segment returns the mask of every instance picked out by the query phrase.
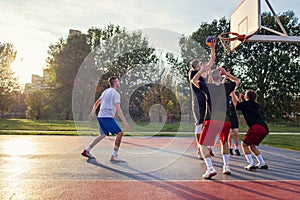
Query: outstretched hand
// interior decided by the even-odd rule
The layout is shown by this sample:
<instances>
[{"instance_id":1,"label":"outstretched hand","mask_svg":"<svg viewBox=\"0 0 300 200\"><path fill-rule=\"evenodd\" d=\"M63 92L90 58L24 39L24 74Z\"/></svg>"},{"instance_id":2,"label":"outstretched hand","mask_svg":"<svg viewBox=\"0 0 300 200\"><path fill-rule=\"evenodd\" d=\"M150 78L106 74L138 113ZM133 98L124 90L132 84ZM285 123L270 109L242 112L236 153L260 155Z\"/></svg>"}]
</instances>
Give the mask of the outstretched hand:
<instances>
[{"instance_id":1,"label":"outstretched hand","mask_svg":"<svg viewBox=\"0 0 300 200\"><path fill-rule=\"evenodd\" d=\"M216 39L215 38L211 41L211 45L212 44L210 48L213 49L215 49L216 43Z\"/></svg>"}]
</instances>

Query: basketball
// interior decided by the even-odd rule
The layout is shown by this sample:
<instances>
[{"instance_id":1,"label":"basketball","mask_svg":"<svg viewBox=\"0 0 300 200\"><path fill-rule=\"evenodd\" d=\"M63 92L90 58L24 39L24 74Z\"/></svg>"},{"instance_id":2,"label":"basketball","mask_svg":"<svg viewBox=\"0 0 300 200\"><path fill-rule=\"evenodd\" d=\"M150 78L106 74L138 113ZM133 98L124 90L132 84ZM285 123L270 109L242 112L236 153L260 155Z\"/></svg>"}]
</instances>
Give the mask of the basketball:
<instances>
[{"instance_id":1,"label":"basketball","mask_svg":"<svg viewBox=\"0 0 300 200\"><path fill-rule=\"evenodd\" d=\"M208 36L206 40L206 44L207 46L212 47L212 45L215 41L216 43L216 38L212 36Z\"/></svg>"}]
</instances>

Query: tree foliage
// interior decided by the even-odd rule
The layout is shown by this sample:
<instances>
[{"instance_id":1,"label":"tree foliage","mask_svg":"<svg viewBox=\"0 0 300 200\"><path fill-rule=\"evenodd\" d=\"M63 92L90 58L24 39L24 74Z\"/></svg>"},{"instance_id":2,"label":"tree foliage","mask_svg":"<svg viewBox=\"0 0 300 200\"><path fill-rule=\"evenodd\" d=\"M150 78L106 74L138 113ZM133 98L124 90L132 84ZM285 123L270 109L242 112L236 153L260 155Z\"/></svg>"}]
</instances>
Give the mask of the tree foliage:
<instances>
[{"instance_id":1,"label":"tree foliage","mask_svg":"<svg viewBox=\"0 0 300 200\"><path fill-rule=\"evenodd\" d=\"M38 90L31 93L25 98L26 108L26 117L29 118L37 120L48 118L51 112L51 105L48 100L49 98L49 93L44 91L43 91Z\"/></svg>"},{"instance_id":2,"label":"tree foliage","mask_svg":"<svg viewBox=\"0 0 300 200\"><path fill-rule=\"evenodd\" d=\"M8 43L0 43L0 111L2 118L4 114L4 113L9 111L12 106L14 102L14 95L16 95L19 90L19 86L18 81L16 77L14 77L14 73L11 68L11 63L15 60L16 56L16 52L14 49L13 45Z\"/></svg>"},{"instance_id":3,"label":"tree foliage","mask_svg":"<svg viewBox=\"0 0 300 200\"><path fill-rule=\"evenodd\" d=\"M48 53L51 54L47 61L49 67L52 72L52 82L50 83L52 90L52 94L51 98L52 100L52 105L55 106L54 110L59 113L65 115L65 119L70 119L72 116L72 93L73 87L77 72L85 58L90 51L90 47L87 43L85 35L81 34L77 35L69 35L66 40L60 39L56 44L50 45Z\"/></svg>"}]
</instances>

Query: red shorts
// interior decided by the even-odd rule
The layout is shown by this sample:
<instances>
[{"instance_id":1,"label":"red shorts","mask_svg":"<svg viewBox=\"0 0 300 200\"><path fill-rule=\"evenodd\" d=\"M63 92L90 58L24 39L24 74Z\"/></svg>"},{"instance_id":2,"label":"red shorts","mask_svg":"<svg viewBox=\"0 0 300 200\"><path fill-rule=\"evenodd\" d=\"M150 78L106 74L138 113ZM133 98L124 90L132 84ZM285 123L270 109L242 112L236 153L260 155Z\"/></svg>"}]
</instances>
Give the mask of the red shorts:
<instances>
[{"instance_id":1,"label":"red shorts","mask_svg":"<svg viewBox=\"0 0 300 200\"><path fill-rule=\"evenodd\" d=\"M221 144L225 144L225 142L228 142L228 137L230 132L231 122L227 121L226 122L222 121L212 120L205 120L203 124L203 128L201 133L199 141L200 145L207 146L214 146L215 144L215 140L217 135L220 135L220 141L223 143Z\"/></svg>"},{"instance_id":2,"label":"red shorts","mask_svg":"<svg viewBox=\"0 0 300 200\"><path fill-rule=\"evenodd\" d=\"M248 145L254 145L252 144L259 145L262 141L268 134L268 132L265 127L262 126L258 124L254 124L253 126L249 128L247 132L243 138L243 142Z\"/></svg>"}]
</instances>

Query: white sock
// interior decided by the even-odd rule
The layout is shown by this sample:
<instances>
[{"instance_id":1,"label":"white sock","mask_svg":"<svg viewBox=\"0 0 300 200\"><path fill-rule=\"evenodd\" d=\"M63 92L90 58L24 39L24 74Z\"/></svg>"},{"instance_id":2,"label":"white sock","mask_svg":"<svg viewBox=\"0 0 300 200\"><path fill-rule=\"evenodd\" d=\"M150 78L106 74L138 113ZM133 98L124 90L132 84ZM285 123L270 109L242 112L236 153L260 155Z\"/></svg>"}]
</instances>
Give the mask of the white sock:
<instances>
[{"instance_id":1,"label":"white sock","mask_svg":"<svg viewBox=\"0 0 300 200\"><path fill-rule=\"evenodd\" d=\"M90 152L91 148L89 145L86 149L87 152Z\"/></svg>"},{"instance_id":2,"label":"white sock","mask_svg":"<svg viewBox=\"0 0 300 200\"><path fill-rule=\"evenodd\" d=\"M205 158L205 162L207 167L208 168L212 167L212 161L210 157L206 157L208 158Z\"/></svg>"},{"instance_id":3,"label":"white sock","mask_svg":"<svg viewBox=\"0 0 300 200\"><path fill-rule=\"evenodd\" d=\"M265 163L263 158L261 154L260 153L257 157L256 155L256 158L260 165L264 165Z\"/></svg>"},{"instance_id":4,"label":"white sock","mask_svg":"<svg viewBox=\"0 0 300 200\"><path fill-rule=\"evenodd\" d=\"M252 156L252 154L246 154L245 157L247 161L250 165L253 165L254 164Z\"/></svg>"},{"instance_id":5,"label":"white sock","mask_svg":"<svg viewBox=\"0 0 300 200\"><path fill-rule=\"evenodd\" d=\"M114 150L112 155L115 157L118 156L118 151Z\"/></svg>"},{"instance_id":6,"label":"white sock","mask_svg":"<svg viewBox=\"0 0 300 200\"><path fill-rule=\"evenodd\" d=\"M228 154L223 154L223 162L224 166L228 166L229 164L229 159L230 155Z\"/></svg>"}]
</instances>

